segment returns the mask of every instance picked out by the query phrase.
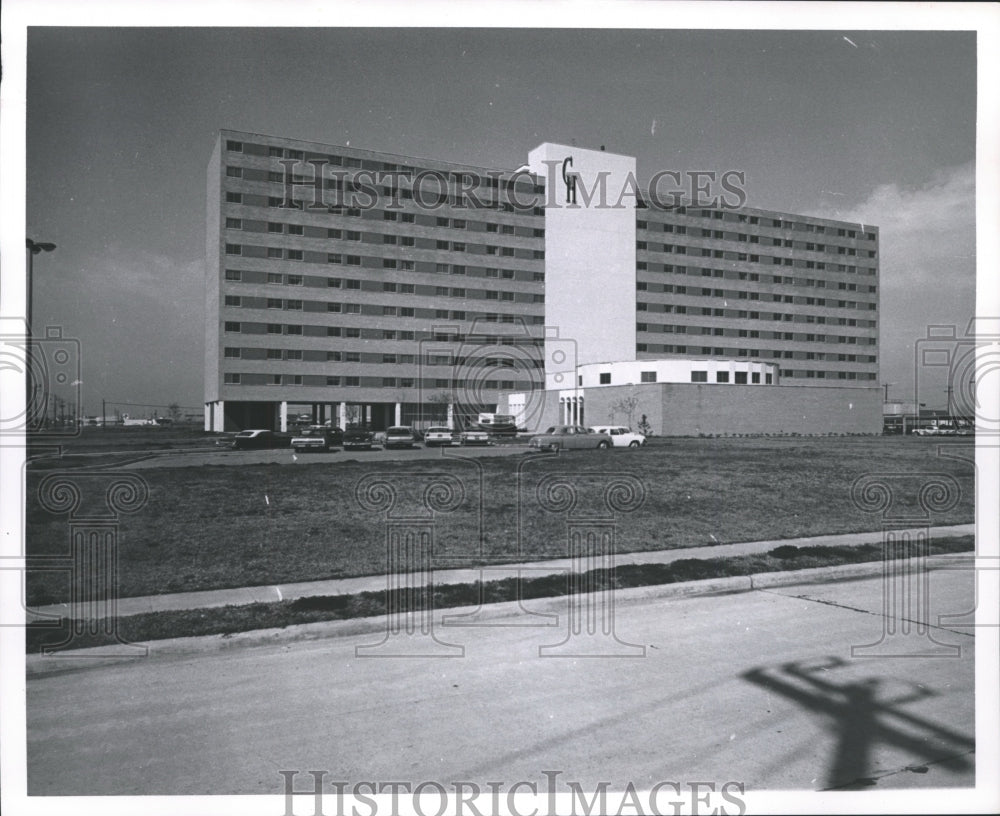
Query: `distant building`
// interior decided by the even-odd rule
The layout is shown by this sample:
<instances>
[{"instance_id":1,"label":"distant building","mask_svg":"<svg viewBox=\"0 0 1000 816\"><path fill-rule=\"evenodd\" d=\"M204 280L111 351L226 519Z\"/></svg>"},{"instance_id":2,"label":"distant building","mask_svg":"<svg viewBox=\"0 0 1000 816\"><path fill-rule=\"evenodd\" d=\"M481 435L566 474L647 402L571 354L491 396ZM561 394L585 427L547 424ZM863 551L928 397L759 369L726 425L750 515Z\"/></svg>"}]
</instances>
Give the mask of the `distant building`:
<instances>
[{"instance_id":1,"label":"distant building","mask_svg":"<svg viewBox=\"0 0 1000 816\"><path fill-rule=\"evenodd\" d=\"M758 210L692 206L647 195L620 195L635 178L635 158L547 143L530 152L526 168L499 170L232 131L222 131L209 164L205 428L213 430L253 427L286 428L288 415L305 409L314 420L366 424L377 430L395 424L463 423L488 410L513 413L530 429L561 421L604 423L614 407L635 401L656 434L880 432L882 392L878 385L878 232L876 227Z\"/></svg>"}]
</instances>

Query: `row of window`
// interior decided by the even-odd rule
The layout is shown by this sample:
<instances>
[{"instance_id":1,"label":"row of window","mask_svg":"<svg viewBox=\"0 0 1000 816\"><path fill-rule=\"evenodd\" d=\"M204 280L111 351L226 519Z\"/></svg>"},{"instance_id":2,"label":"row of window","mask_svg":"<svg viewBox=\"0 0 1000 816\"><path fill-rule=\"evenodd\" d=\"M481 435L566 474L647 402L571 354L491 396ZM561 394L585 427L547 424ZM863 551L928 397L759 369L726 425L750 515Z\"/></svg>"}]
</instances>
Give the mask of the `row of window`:
<instances>
[{"instance_id":1,"label":"row of window","mask_svg":"<svg viewBox=\"0 0 1000 816\"><path fill-rule=\"evenodd\" d=\"M744 336L753 337L758 335L751 330L737 330L681 324L668 324L646 323L636 323L636 332L647 333L662 333L725 336ZM877 338L860 336L839 336L820 334L787 333L783 333L783 340L790 334L794 335L792 339L807 342L818 342L857 345L877 345ZM746 335L734 333L746 331Z\"/></svg>"},{"instance_id":2,"label":"row of window","mask_svg":"<svg viewBox=\"0 0 1000 816\"><path fill-rule=\"evenodd\" d=\"M225 269L226 282L238 283L337 288L360 290L411 293L428 293L429 287L416 284L387 281L377 281L354 278L308 276L257 270L247 270ZM491 279L539 283L545 280L545 273L510 269L471 267L461 265L421 262L414 268L413 262L402 262L409 264L401 271L415 271L419 273L461 275Z\"/></svg>"},{"instance_id":3,"label":"row of window","mask_svg":"<svg viewBox=\"0 0 1000 816\"><path fill-rule=\"evenodd\" d=\"M646 333L671 333L701 336L734 337L786 342L853 344L842 336L830 335L819 333L768 331L686 325L654 324L643 323L637 325L637 330ZM871 345L870 338L864 338L862 345ZM645 329L638 329L638 326L645 326ZM869 362L874 362L873 356Z\"/></svg>"},{"instance_id":4,"label":"row of window","mask_svg":"<svg viewBox=\"0 0 1000 816\"><path fill-rule=\"evenodd\" d=\"M831 235L853 239L860 238L870 241L876 240L877 236L874 231L861 231L846 227L832 227L780 218L752 215L718 210L689 208L683 205L669 209L672 213L703 217L728 222L796 230L810 233ZM652 230L656 228L664 232L685 231L683 226L665 222L654 221L652 227L649 221L639 219L637 223L637 229Z\"/></svg>"},{"instance_id":5,"label":"row of window","mask_svg":"<svg viewBox=\"0 0 1000 816\"><path fill-rule=\"evenodd\" d=\"M294 310L301 311L367 314L372 315L397 315L402 307L397 304L362 303L308 300L268 297L260 297L226 294L224 300L224 306L237 308ZM419 297L428 297L538 304L544 303L544 295L536 293L525 293L509 291L472 289L461 287L428 286L385 282L383 291L387 293L412 294ZM405 316L415 316L411 313Z\"/></svg>"},{"instance_id":6,"label":"row of window","mask_svg":"<svg viewBox=\"0 0 1000 816\"><path fill-rule=\"evenodd\" d=\"M860 268L861 274L876 275L875 267L858 267L852 264L838 264L822 261L793 257L763 255L734 250L730 250L681 244L650 244L641 240L637 245L637 250L650 253L688 255L692 256L764 264L791 266L808 269L846 271L856 271ZM873 250L867 257L875 258Z\"/></svg>"},{"instance_id":7,"label":"row of window","mask_svg":"<svg viewBox=\"0 0 1000 816\"><path fill-rule=\"evenodd\" d=\"M734 270L726 270L703 267L700 271L700 277L721 280L740 280L778 285L792 285L806 287L837 289L839 291L856 291L872 294L877 293L877 284L859 284L847 281L839 281L823 279L800 278L778 275L764 275ZM665 284L657 281L639 280L636 284L637 291L673 293L685 293L686 285ZM754 296L754 291L726 290L726 296L746 298L749 291L749 299L760 299ZM685 271L677 273L695 275L694 268L680 267Z\"/></svg>"},{"instance_id":8,"label":"row of window","mask_svg":"<svg viewBox=\"0 0 1000 816\"><path fill-rule=\"evenodd\" d=\"M419 359L419 355L408 353L382 352L367 352L339 349L288 349L226 346L224 350L224 358L261 361L328 362L411 365L419 363L424 367L503 368L544 369L544 361L540 355L533 358L519 354L516 359L506 356L443 354L439 352L429 352Z\"/></svg>"},{"instance_id":9,"label":"row of window","mask_svg":"<svg viewBox=\"0 0 1000 816\"><path fill-rule=\"evenodd\" d=\"M540 260L544 260L544 250L532 250L515 247L488 245L469 245L462 243L402 236L386 235L385 245L397 245L397 236L399 245L420 249L465 253L491 256ZM317 263L343 263L342 255L335 253L289 248L239 244L227 242L225 246L226 256L240 256L264 258L275 260L307 261ZM361 265L360 256L348 256L347 264Z\"/></svg>"},{"instance_id":10,"label":"row of window","mask_svg":"<svg viewBox=\"0 0 1000 816\"><path fill-rule=\"evenodd\" d=\"M749 319L768 320L823 325L834 325L864 328L876 328L878 321L844 317L830 317L807 314L763 313L755 311L670 304L639 302L636 306L637 312L645 313L643 317L649 314L680 314L698 316L708 316L744 320Z\"/></svg>"},{"instance_id":11,"label":"row of window","mask_svg":"<svg viewBox=\"0 0 1000 816\"><path fill-rule=\"evenodd\" d=\"M226 141L227 153L263 156L273 159L282 159L300 162L319 162L350 169L359 169L395 173L406 176L413 176L422 171L411 165L372 159L365 159L333 153L322 153L272 145L264 145L232 139ZM509 181L515 182L518 188L538 193L544 192L544 178L532 176L532 183L517 178L523 179L528 175L522 172L509 179L503 179L502 175L510 175L499 171L494 171L484 179L487 187L498 188ZM463 172L447 171L449 175L460 185L472 175L470 171ZM431 170L430 172L446 175L445 171Z\"/></svg>"},{"instance_id":12,"label":"row of window","mask_svg":"<svg viewBox=\"0 0 1000 816\"><path fill-rule=\"evenodd\" d=\"M701 267L682 265L651 263L643 261L637 261L637 270L680 275L746 280L765 283L786 284L826 288L828 283L832 285L835 281L829 277L821 278L807 278L779 274L755 272L733 268ZM875 276L878 271L873 268L861 267L845 264L815 265L792 258L794 268L807 269L814 268L820 271L836 272L854 275ZM869 285L868 291L876 291L876 285ZM854 284L861 287L861 291L865 291L864 285ZM752 256L755 260L759 260L759 256Z\"/></svg>"},{"instance_id":13,"label":"row of window","mask_svg":"<svg viewBox=\"0 0 1000 816\"><path fill-rule=\"evenodd\" d=\"M384 222L406 223L420 226L457 229L526 238L545 238L544 228L479 221L386 210L381 213ZM282 221L269 221L231 216L227 216L225 222L227 229L332 239L363 240L361 231ZM348 215L360 216L362 210L352 207ZM381 243L382 233L365 233L378 238L375 242ZM241 194L235 193L233 203L242 203Z\"/></svg>"},{"instance_id":14,"label":"row of window","mask_svg":"<svg viewBox=\"0 0 1000 816\"><path fill-rule=\"evenodd\" d=\"M737 291L731 291L701 287L678 287L674 294L690 297L713 297L728 300L746 300L755 302L815 306L830 308L855 309L873 311L877 309L877 304L870 302L862 302L830 298L817 298L784 294ZM637 311L670 312L686 313L691 306L670 303L638 301ZM696 306L692 313L698 313Z\"/></svg>"},{"instance_id":15,"label":"row of window","mask_svg":"<svg viewBox=\"0 0 1000 816\"><path fill-rule=\"evenodd\" d=\"M262 193L246 193L239 191L226 191L225 198L226 204L238 204L250 207L320 212L361 218L364 211L376 211L377 198L369 196L372 205L363 207L351 206L338 196L328 202L319 189L312 199L269 195ZM545 208L541 206L530 206L531 201L514 203L500 199L492 200L469 199L462 195L422 198L407 190L399 190L394 194L403 200L415 200L418 205L426 209L434 209L446 206L459 210L470 211L488 210L525 216L540 217L545 216ZM349 203L356 204L361 202L353 201Z\"/></svg>"},{"instance_id":16,"label":"row of window","mask_svg":"<svg viewBox=\"0 0 1000 816\"><path fill-rule=\"evenodd\" d=\"M318 375L224 372L224 381L225 385L242 385L247 386L260 385L320 387L416 388L433 389L457 389L468 388L477 392L483 389L498 390L530 389L538 385L534 383L503 379L494 381L466 381L444 378L426 379L422 382L415 378L379 377L363 377L355 375Z\"/></svg>"},{"instance_id":17,"label":"row of window","mask_svg":"<svg viewBox=\"0 0 1000 816\"><path fill-rule=\"evenodd\" d=\"M228 321L224 322L224 332L228 334L262 334L321 337L364 337L362 327L350 327L302 324L268 323L260 323L248 321ZM487 323L518 325L544 325L544 317L494 313L466 313L465 321L481 320ZM412 307L400 307L398 317L413 317L418 319L447 320L459 320L464 319L450 316L454 312L442 310L417 310L414 315ZM449 336L442 339L449 342L457 342L454 337ZM373 330L381 334L381 328Z\"/></svg>"},{"instance_id":18,"label":"row of window","mask_svg":"<svg viewBox=\"0 0 1000 816\"><path fill-rule=\"evenodd\" d=\"M733 381L736 384L761 384L761 372L733 372L734 376ZM708 371L692 371L690 375L690 381L693 383L703 383L708 382ZM726 371L717 371L715 374L715 383L730 383L730 372ZM764 384L770 385L773 381L773 375L769 372L764 372Z\"/></svg>"},{"instance_id":19,"label":"row of window","mask_svg":"<svg viewBox=\"0 0 1000 816\"><path fill-rule=\"evenodd\" d=\"M788 352L768 351L764 354L758 349L732 348L668 344L637 343L636 353L695 355L732 358L765 359L820 360L828 362L840 362L875 363L875 357L868 355L841 355L801 352Z\"/></svg>"}]
</instances>

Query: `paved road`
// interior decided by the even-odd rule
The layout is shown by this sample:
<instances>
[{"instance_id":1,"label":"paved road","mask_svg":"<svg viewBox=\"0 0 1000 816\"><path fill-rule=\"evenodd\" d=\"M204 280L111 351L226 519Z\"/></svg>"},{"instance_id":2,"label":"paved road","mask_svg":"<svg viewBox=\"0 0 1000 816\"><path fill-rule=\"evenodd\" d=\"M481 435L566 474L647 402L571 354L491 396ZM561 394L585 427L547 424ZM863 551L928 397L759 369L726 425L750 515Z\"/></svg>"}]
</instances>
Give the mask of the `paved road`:
<instances>
[{"instance_id":1,"label":"paved road","mask_svg":"<svg viewBox=\"0 0 1000 816\"><path fill-rule=\"evenodd\" d=\"M142 659L132 663L29 678L27 695L29 793L34 794L281 794L281 770L328 770L334 780L493 781L543 780L546 769L591 789L605 779L619 791L630 781L645 789L662 780L740 781L750 790L967 786L974 780L974 639L969 628L931 629L940 641L960 648L956 657L851 657L851 647L877 642L884 632L880 578L676 600L651 600L635 590L620 594L615 609L618 638L645 648L645 657L586 659L580 651L609 645L570 638L565 648L578 657L539 657L539 647L566 639L563 627L437 628L439 639L463 646L463 657L450 659L357 656L355 648L380 641L371 634ZM931 571L929 620L972 608L973 586L969 572ZM883 646L912 653L934 644L914 630L900 643ZM566 599L537 601L537 611L565 612Z\"/></svg>"}]
</instances>

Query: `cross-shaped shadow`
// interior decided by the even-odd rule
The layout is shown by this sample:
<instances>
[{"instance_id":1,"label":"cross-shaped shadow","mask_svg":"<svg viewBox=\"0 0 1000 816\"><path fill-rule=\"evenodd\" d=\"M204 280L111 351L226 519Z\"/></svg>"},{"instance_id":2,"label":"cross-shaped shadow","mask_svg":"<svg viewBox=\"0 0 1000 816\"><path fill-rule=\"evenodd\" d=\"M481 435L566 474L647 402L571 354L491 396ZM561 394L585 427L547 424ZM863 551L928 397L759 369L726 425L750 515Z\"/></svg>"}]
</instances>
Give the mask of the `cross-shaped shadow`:
<instances>
[{"instance_id":1,"label":"cross-shaped shadow","mask_svg":"<svg viewBox=\"0 0 1000 816\"><path fill-rule=\"evenodd\" d=\"M835 657L819 663L788 662L777 669L757 668L744 673L742 677L757 686L790 699L810 711L821 714L828 718L836 743L825 785L825 789L862 789L877 783L872 774L871 749L879 743L901 749L914 757L913 769L918 770L923 763L933 763L956 772L971 769L972 763L969 755L976 745L973 738L904 710L903 706L937 694L912 682L910 693L890 698L880 697L879 690L882 681L877 678L839 684L823 677L832 671L849 665L843 660Z\"/></svg>"}]
</instances>

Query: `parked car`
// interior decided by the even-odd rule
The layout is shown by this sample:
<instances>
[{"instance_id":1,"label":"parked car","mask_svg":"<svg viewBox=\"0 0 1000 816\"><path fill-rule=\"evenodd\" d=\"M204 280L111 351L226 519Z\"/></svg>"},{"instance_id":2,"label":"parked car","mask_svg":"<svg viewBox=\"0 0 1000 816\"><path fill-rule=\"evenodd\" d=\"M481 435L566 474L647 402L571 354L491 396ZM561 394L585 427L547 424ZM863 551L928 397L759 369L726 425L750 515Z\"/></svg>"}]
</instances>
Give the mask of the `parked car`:
<instances>
[{"instance_id":1,"label":"parked car","mask_svg":"<svg viewBox=\"0 0 1000 816\"><path fill-rule=\"evenodd\" d=\"M571 425L552 426L543 433L532 437L529 442L529 447L536 449L553 451L573 449L593 449L608 450L612 445L610 437L606 434L596 432L586 427Z\"/></svg>"},{"instance_id":2,"label":"parked car","mask_svg":"<svg viewBox=\"0 0 1000 816\"><path fill-rule=\"evenodd\" d=\"M372 431L364 428L349 428L344 431L342 445L345 450L353 449L372 450L374 435Z\"/></svg>"},{"instance_id":3,"label":"parked car","mask_svg":"<svg viewBox=\"0 0 1000 816\"><path fill-rule=\"evenodd\" d=\"M489 434L485 431L481 430L467 430L460 433L458 439L460 445L488 445L492 444Z\"/></svg>"},{"instance_id":4,"label":"parked car","mask_svg":"<svg viewBox=\"0 0 1000 816\"><path fill-rule=\"evenodd\" d=\"M645 444L647 438L642 434L634 432L626 426L591 426L591 430L600 433L604 433L610 436L613 447L624 447L637 448Z\"/></svg>"},{"instance_id":5,"label":"parked car","mask_svg":"<svg viewBox=\"0 0 1000 816\"><path fill-rule=\"evenodd\" d=\"M434 426L426 429L423 434L423 440L426 447L449 445L453 444L455 433L449 428L441 426Z\"/></svg>"},{"instance_id":6,"label":"parked car","mask_svg":"<svg viewBox=\"0 0 1000 816\"><path fill-rule=\"evenodd\" d=\"M296 452L313 451L329 451L331 447L342 444L343 438L343 432L338 428L321 425L311 425L304 428L291 439L291 446Z\"/></svg>"},{"instance_id":7,"label":"parked car","mask_svg":"<svg viewBox=\"0 0 1000 816\"><path fill-rule=\"evenodd\" d=\"M264 429L251 429L238 432L234 437L232 447L237 450L252 449L259 449L280 447L287 443L287 438L280 438L274 432Z\"/></svg>"},{"instance_id":8,"label":"parked car","mask_svg":"<svg viewBox=\"0 0 1000 816\"><path fill-rule=\"evenodd\" d=\"M392 426L386 429L384 446L386 449L395 448L409 448L415 446L415 439L413 429L407 426Z\"/></svg>"}]
</instances>

